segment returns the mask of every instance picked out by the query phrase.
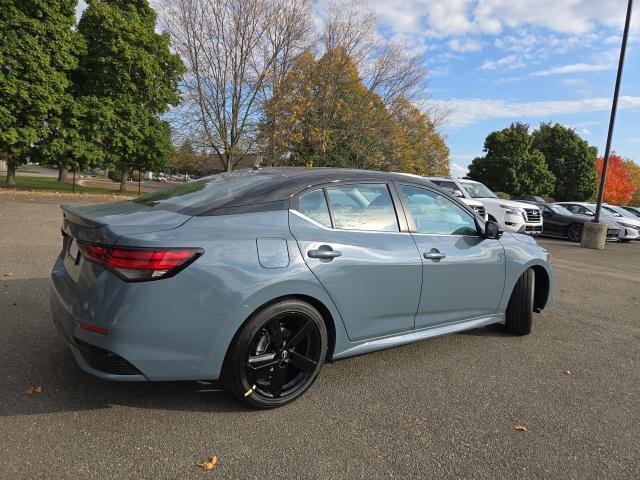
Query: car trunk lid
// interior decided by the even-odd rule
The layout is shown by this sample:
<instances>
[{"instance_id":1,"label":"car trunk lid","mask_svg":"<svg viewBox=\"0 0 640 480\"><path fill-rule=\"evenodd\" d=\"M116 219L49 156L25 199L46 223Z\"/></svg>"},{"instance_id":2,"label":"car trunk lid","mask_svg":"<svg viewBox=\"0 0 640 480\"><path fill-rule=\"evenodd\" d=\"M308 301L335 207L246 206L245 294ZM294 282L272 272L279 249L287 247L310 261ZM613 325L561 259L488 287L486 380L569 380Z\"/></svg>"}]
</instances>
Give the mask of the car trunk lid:
<instances>
[{"instance_id":1,"label":"car trunk lid","mask_svg":"<svg viewBox=\"0 0 640 480\"><path fill-rule=\"evenodd\" d=\"M63 215L63 222L62 229L65 235L87 242L111 245L115 244L119 237L126 235L156 232L177 228L187 222L192 216L130 202L117 202L117 203L80 206L62 205Z\"/></svg>"}]
</instances>

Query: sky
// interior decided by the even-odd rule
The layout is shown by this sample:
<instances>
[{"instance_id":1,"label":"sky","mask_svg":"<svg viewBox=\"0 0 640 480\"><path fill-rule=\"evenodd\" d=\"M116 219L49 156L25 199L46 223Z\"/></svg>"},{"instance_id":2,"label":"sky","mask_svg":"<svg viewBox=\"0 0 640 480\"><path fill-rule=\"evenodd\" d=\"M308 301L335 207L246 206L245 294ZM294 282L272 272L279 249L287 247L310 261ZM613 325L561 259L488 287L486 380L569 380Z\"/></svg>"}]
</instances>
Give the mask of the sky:
<instances>
[{"instance_id":1,"label":"sky","mask_svg":"<svg viewBox=\"0 0 640 480\"><path fill-rule=\"evenodd\" d=\"M534 128L542 122L556 122L575 129L579 135L604 153L612 98L626 10L626 0L369 0L369 6L376 12L380 25L380 34L387 38L404 40L423 60L428 69L428 101L450 112L443 128L451 154L453 176L464 175L471 160L482 154L484 140L490 132L508 127L512 122L522 121ZM640 163L640 7L637 1L632 16L630 41L627 49L612 147L615 151Z\"/></svg>"},{"instance_id":2,"label":"sky","mask_svg":"<svg viewBox=\"0 0 640 480\"><path fill-rule=\"evenodd\" d=\"M604 152L617 65L626 10L627 0L368 0L369 7L376 13L379 23L378 33L386 40L403 40L412 52L419 55L428 71L426 96L421 101L426 111L434 106L449 112L442 129L450 149L452 175L463 176L474 157L482 155L484 139L490 132L508 127L512 122L522 121L534 128L542 122L556 122L575 129L581 137L597 147L600 154ZM640 7L636 1L622 80L619 105L612 145L613 150L640 163ZM316 14L322 14L330 0L316 0ZM84 2L80 1L78 15L85 7Z\"/></svg>"}]
</instances>

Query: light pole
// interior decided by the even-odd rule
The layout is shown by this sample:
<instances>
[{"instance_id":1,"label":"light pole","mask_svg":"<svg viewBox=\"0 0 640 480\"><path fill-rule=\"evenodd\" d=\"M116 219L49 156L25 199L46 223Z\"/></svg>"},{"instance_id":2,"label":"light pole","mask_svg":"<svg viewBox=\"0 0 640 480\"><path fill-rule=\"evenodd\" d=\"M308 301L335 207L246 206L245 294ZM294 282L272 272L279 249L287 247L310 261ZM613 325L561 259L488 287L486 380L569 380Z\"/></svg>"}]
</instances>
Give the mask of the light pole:
<instances>
[{"instance_id":1,"label":"light pole","mask_svg":"<svg viewBox=\"0 0 640 480\"><path fill-rule=\"evenodd\" d=\"M623 68L633 3L633 0L628 0L628 4L619 60L612 104L607 138L599 186L597 201L596 214L593 223L585 225L583 232L582 243L582 247L603 249L606 239L607 225L599 223L603 198L606 186L606 178L612 138L617 108L621 79Z\"/></svg>"}]
</instances>

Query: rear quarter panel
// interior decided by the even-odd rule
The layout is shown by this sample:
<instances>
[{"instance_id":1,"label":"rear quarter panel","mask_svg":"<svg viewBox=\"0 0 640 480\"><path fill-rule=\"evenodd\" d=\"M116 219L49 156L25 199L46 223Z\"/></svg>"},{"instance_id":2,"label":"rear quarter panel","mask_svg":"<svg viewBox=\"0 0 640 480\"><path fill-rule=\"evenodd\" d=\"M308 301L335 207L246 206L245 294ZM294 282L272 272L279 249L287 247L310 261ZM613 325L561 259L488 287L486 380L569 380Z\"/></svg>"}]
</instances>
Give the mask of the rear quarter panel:
<instances>
[{"instance_id":1,"label":"rear quarter panel","mask_svg":"<svg viewBox=\"0 0 640 480\"><path fill-rule=\"evenodd\" d=\"M295 240L289 231L288 210L230 215L194 217L180 228L168 231L127 236L120 239L118 244L131 246L142 245L201 247L206 252L192 264L179 274L206 286L211 292L211 318L202 333L212 340L207 362L211 367L208 378L218 378L227 348L238 330L251 314L263 305L281 297L297 295L311 297L320 302L329 310L334 324L337 350L347 338L341 317L330 297L306 265ZM265 264L263 249L258 256L258 244L263 248L273 245L277 247L278 262ZM217 302L235 306L228 311L224 317L216 317ZM191 292L175 292L175 296L184 299L190 298ZM282 260L282 249L283 241L288 253L288 263ZM188 300L178 300L183 302L188 306ZM188 307L184 313L189 316Z\"/></svg>"}]
</instances>

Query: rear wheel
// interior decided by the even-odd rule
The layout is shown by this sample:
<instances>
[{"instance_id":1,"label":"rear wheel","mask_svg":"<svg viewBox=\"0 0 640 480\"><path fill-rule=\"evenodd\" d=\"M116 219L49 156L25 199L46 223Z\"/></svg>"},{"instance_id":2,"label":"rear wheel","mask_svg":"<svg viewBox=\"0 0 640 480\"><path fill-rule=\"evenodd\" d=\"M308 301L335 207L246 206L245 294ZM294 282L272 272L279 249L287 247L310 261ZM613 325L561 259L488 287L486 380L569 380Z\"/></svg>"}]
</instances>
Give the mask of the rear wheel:
<instances>
[{"instance_id":1,"label":"rear wheel","mask_svg":"<svg viewBox=\"0 0 640 480\"><path fill-rule=\"evenodd\" d=\"M531 331L533 314L535 283L535 271L531 268L524 272L514 287L506 312L506 327L509 332L516 335L528 335Z\"/></svg>"},{"instance_id":2,"label":"rear wheel","mask_svg":"<svg viewBox=\"0 0 640 480\"><path fill-rule=\"evenodd\" d=\"M231 344L223 372L223 381L228 390L240 399L254 407L261 408L273 408L289 403L304 393L311 385L316 378L325 359L328 344L326 328L322 317L316 309L303 301L295 300L284 300L268 306L253 316L242 329Z\"/></svg>"},{"instance_id":3,"label":"rear wheel","mask_svg":"<svg viewBox=\"0 0 640 480\"><path fill-rule=\"evenodd\" d=\"M575 223L568 226L566 231L566 235L569 240L575 242L580 242L582 236L583 224Z\"/></svg>"}]
</instances>

